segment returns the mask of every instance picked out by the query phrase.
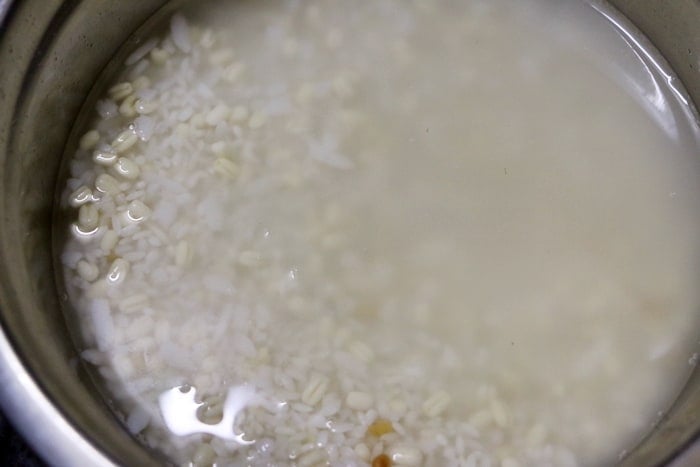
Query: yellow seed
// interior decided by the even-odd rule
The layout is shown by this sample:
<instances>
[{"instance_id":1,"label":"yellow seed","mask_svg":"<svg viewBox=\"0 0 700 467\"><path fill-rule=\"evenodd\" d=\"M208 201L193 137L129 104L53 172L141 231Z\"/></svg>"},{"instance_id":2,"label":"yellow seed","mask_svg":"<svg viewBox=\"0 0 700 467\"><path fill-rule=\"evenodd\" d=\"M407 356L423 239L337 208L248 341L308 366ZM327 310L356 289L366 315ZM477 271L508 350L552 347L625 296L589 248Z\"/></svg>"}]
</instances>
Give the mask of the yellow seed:
<instances>
[{"instance_id":1,"label":"yellow seed","mask_svg":"<svg viewBox=\"0 0 700 467\"><path fill-rule=\"evenodd\" d=\"M392 423L388 420L380 418L374 421L367 429L367 434L373 436L380 437L383 435L395 432Z\"/></svg>"}]
</instances>

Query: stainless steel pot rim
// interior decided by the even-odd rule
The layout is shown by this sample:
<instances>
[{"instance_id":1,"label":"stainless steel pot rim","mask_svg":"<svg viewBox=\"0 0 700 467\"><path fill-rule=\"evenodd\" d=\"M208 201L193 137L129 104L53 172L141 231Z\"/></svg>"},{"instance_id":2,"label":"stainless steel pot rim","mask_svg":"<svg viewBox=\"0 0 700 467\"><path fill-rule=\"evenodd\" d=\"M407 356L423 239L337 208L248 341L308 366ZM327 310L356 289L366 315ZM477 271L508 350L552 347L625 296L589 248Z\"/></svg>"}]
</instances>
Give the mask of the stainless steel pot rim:
<instances>
[{"instance_id":1,"label":"stainless steel pot rim","mask_svg":"<svg viewBox=\"0 0 700 467\"><path fill-rule=\"evenodd\" d=\"M0 405L11 422L46 462L52 465L78 465L111 466L115 465L100 451L93 446L65 417L43 391L20 359L10 339L4 330L4 326L0 326ZM0 0L0 29L8 15L13 4L13 0Z\"/></svg>"},{"instance_id":2,"label":"stainless steel pot rim","mask_svg":"<svg viewBox=\"0 0 700 467\"><path fill-rule=\"evenodd\" d=\"M90 441L90 437L77 426L73 422L50 397L50 391L46 391L23 362L11 335L7 331L0 312L0 405L16 427L50 465L66 465L113 466L117 463ZM693 465L693 459L699 459L700 445L696 437L675 452L668 452L667 461L674 465ZM0 36L4 23L12 18L12 9L21 3L10 0L0 0ZM588 0L598 4L607 2L603 0Z\"/></svg>"},{"instance_id":3,"label":"stainless steel pot rim","mask_svg":"<svg viewBox=\"0 0 700 467\"><path fill-rule=\"evenodd\" d=\"M116 465L108 459L87 440L63 415L42 391L16 354L5 332L0 329L0 403L4 411L37 452L50 464L70 466L87 465L99 467Z\"/></svg>"}]
</instances>

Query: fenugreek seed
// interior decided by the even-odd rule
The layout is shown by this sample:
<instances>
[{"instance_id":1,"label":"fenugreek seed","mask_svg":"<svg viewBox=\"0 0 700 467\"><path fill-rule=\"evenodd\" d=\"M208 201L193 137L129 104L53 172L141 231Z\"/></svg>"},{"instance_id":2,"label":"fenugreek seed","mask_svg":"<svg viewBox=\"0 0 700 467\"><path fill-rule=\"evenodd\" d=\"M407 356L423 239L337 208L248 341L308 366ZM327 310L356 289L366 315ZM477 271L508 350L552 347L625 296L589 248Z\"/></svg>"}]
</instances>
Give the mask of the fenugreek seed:
<instances>
[{"instance_id":1,"label":"fenugreek seed","mask_svg":"<svg viewBox=\"0 0 700 467\"><path fill-rule=\"evenodd\" d=\"M175 251L175 264L179 267L183 267L189 264L192 254L190 246L188 242L182 239L177 245Z\"/></svg>"},{"instance_id":2,"label":"fenugreek seed","mask_svg":"<svg viewBox=\"0 0 700 467\"><path fill-rule=\"evenodd\" d=\"M144 99L138 99L134 104L134 108L136 112L143 115L151 113L157 109L157 104L152 101Z\"/></svg>"},{"instance_id":3,"label":"fenugreek seed","mask_svg":"<svg viewBox=\"0 0 700 467\"><path fill-rule=\"evenodd\" d=\"M388 455L384 454L379 454L373 459L372 460L371 467L391 467L392 463L391 459Z\"/></svg>"},{"instance_id":4,"label":"fenugreek seed","mask_svg":"<svg viewBox=\"0 0 700 467\"><path fill-rule=\"evenodd\" d=\"M416 466L421 465L423 456L421 451L416 447L400 444L394 446L389 449L389 456L394 464L400 466Z\"/></svg>"},{"instance_id":5,"label":"fenugreek seed","mask_svg":"<svg viewBox=\"0 0 700 467\"><path fill-rule=\"evenodd\" d=\"M350 408L354 410L361 411L366 411L370 409L373 405L374 400L370 394L364 392L354 391L353 392L349 392L346 398L346 405Z\"/></svg>"},{"instance_id":6,"label":"fenugreek seed","mask_svg":"<svg viewBox=\"0 0 700 467\"><path fill-rule=\"evenodd\" d=\"M110 148L106 149L98 149L94 151L92 157L94 162L99 165L106 166L110 166L114 164L117 160L118 156L116 152Z\"/></svg>"},{"instance_id":7,"label":"fenugreek seed","mask_svg":"<svg viewBox=\"0 0 700 467\"><path fill-rule=\"evenodd\" d=\"M69 204L73 207L78 207L88 202L92 201L92 191L89 187L85 186L81 186L76 190L69 196Z\"/></svg>"},{"instance_id":8,"label":"fenugreek seed","mask_svg":"<svg viewBox=\"0 0 700 467\"><path fill-rule=\"evenodd\" d=\"M131 130L125 130L117 136L114 140L111 145L118 154L124 153L138 142L138 136Z\"/></svg>"},{"instance_id":9,"label":"fenugreek seed","mask_svg":"<svg viewBox=\"0 0 700 467\"><path fill-rule=\"evenodd\" d=\"M80 149L87 150L93 149L97 144L99 142L100 136L99 132L96 130L90 130L83 135L80 140L79 145Z\"/></svg>"},{"instance_id":10,"label":"fenugreek seed","mask_svg":"<svg viewBox=\"0 0 700 467\"><path fill-rule=\"evenodd\" d=\"M100 174L95 181L95 188L99 191L106 194L111 195L115 195L120 192L120 188L119 183L115 178L108 174Z\"/></svg>"},{"instance_id":11,"label":"fenugreek seed","mask_svg":"<svg viewBox=\"0 0 700 467\"><path fill-rule=\"evenodd\" d=\"M319 374L314 374L302 393L301 401L308 406L313 406L320 402L325 394L329 384L329 380L326 376Z\"/></svg>"},{"instance_id":12,"label":"fenugreek seed","mask_svg":"<svg viewBox=\"0 0 700 467\"><path fill-rule=\"evenodd\" d=\"M266 122L266 116L261 113L256 112L252 114L248 123L249 128L254 130L257 129L261 128Z\"/></svg>"},{"instance_id":13,"label":"fenugreek seed","mask_svg":"<svg viewBox=\"0 0 700 467\"><path fill-rule=\"evenodd\" d=\"M117 161L113 168L116 173L121 176L127 179L132 180L136 179L140 174L140 170L136 163L129 159L124 157L120 157Z\"/></svg>"},{"instance_id":14,"label":"fenugreek seed","mask_svg":"<svg viewBox=\"0 0 700 467\"><path fill-rule=\"evenodd\" d=\"M133 222L141 222L145 220L150 216L151 212L150 208L143 203L142 201L138 200L134 200L129 203L126 211L128 216L129 220Z\"/></svg>"},{"instance_id":15,"label":"fenugreek seed","mask_svg":"<svg viewBox=\"0 0 700 467\"><path fill-rule=\"evenodd\" d=\"M367 434L376 437L380 437L386 434L392 433L395 431L391 421L381 418L376 420L368 426L367 430Z\"/></svg>"},{"instance_id":16,"label":"fenugreek seed","mask_svg":"<svg viewBox=\"0 0 700 467\"><path fill-rule=\"evenodd\" d=\"M78 262L76 268L78 273L81 278L88 282L92 282L98 278L99 274L99 268L94 264L88 262L84 260Z\"/></svg>"},{"instance_id":17,"label":"fenugreek seed","mask_svg":"<svg viewBox=\"0 0 700 467\"><path fill-rule=\"evenodd\" d=\"M233 123L241 123L247 119L249 115L249 111L248 108L242 105L238 105L232 109L231 113L230 118Z\"/></svg>"},{"instance_id":18,"label":"fenugreek seed","mask_svg":"<svg viewBox=\"0 0 700 467\"><path fill-rule=\"evenodd\" d=\"M118 234L113 230L110 229L105 232L101 239L100 244L100 248L105 252L110 252L115 247L118 242L119 238Z\"/></svg>"},{"instance_id":19,"label":"fenugreek seed","mask_svg":"<svg viewBox=\"0 0 700 467\"><path fill-rule=\"evenodd\" d=\"M214 164L214 170L218 173L226 177L233 179L237 178L240 172L238 165L233 161L227 158L223 157L218 157Z\"/></svg>"},{"instance_id":20,"label":"fenugreek seed","mask_svg":"<svg viewBox=\"0 0 700 467\"><path fill-rule=\"evenodd\" d=\"M108 95L115 101L120 101L133 93L133 85L129 82L121 82L111 87L108 91Z\"/></svg>"},{"instance_id":21,"label":"fenugreek seed","mask_svg":"<svg viewBox=\"0 0 700 467\"><path fill-rule=\"evenodd\" d=\"M83 204L80 208L78 212L78 225L83 232L88 232L92 231L98 227L99 223L99 211L97 207L93 204Z\"/></svg>"},{"instance_id":22,"label":"fenugreek seed","mask_svg":"<svg viewBox=\"0 0 700 467\"><path fill-rule=\"evenodd\" d=\"M130 268L130 264L126 260L122 258L116 258L112 263L109 268L106 279L108 283L116 285L122 283L125 279L128 272Z\"/></svg>"},{"instance_id":23,"label":"fenugreek seed","mask_svg":"<svg viewBox=\"0 0 700 467\"><path fill-rule=\"evenodd\" d=\"M423 404L422 409L425 415L431 417L435 417L439 415L445 411L449 405L451 401L451 396L445 391L441 390L431 395Z\"/></svg>"},{"instance_id":24,"label":"fenugreek seed","mask_svg":"<svg viewBox=\"0 0 700 467\"><path fill-rule=\"evenodd\" d=\"M137 112L135 108L135 103L137 99L137 96L132 94L132 95L126 97L123 101L119 107L119 113L126 118L132 118L136 116Z\"/></svg>"}]
</instances>

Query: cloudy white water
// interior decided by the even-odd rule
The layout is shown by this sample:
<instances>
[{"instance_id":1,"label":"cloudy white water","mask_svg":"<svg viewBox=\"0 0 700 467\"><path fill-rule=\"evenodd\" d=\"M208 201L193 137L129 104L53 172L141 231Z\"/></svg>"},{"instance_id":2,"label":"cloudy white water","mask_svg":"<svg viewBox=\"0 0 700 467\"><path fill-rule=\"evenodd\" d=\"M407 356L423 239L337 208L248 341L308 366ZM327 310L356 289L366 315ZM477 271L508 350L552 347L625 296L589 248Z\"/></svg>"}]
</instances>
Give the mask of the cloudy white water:
<instances>
[{"instance_id":1,"label":"cloudy white water","mask_svg":"<svg viewBox=\"0 0 700 467\"><path fill-rule=\"evenodd\" d=\"M286 1L208 3L175 16L166 35L145 43L100 102L72 163L66 193L77 235L66 243L62 256L70 299L83 326L84 358L102 374L131 432L179 461L223 465L366 465L386 456L397 465L596 465L612 462L642 436L669 405L687 375L696 344L700 252L698 130L680 86L641 40L586 3L545 1Z\"/></svg>"}]
</instances>

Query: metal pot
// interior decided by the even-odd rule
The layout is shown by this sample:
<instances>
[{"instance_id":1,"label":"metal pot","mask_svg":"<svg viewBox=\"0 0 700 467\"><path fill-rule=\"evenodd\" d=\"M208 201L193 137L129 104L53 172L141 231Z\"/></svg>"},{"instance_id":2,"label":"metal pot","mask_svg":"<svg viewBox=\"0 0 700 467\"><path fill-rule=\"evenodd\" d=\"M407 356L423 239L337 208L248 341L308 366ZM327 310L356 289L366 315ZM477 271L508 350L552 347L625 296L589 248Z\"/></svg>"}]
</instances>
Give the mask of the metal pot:
<instances>
[{"instance_id":1,"label":"metal pot","mask_svg":"<svg viewBox=\"0 0 700 467\"><path fill-rule=\"evenodd\" d=\"M0 0L0 403L21 432L49 463L60 465L160 465L166 461L145 450L125 432L78 362L67 329L55 283L51 243L52 210L60 161L71 127L95 80L116 51L145 20L166 4L166 0L112 1ZM695 103L700 103L700 0L610 0L613 5L632 21L665 56ZM675 404L650 435L620 462L625 466L658 465L673 462L678 465L700 465L700 371L696 370Z\"/></svg>"}]
</instances>

